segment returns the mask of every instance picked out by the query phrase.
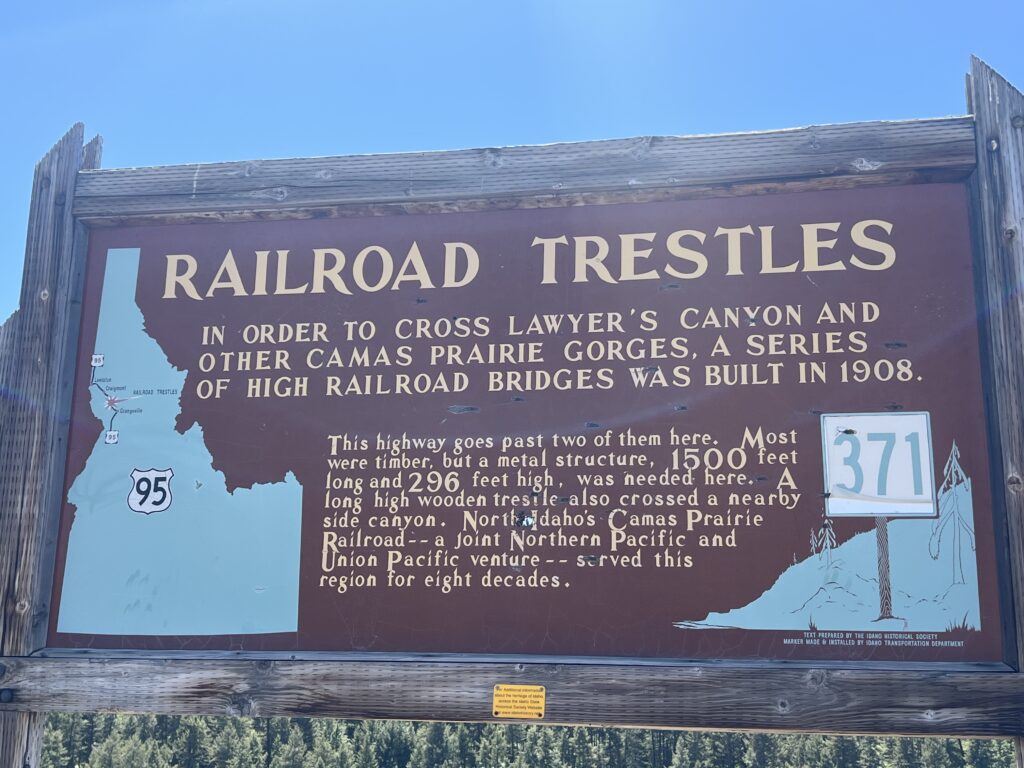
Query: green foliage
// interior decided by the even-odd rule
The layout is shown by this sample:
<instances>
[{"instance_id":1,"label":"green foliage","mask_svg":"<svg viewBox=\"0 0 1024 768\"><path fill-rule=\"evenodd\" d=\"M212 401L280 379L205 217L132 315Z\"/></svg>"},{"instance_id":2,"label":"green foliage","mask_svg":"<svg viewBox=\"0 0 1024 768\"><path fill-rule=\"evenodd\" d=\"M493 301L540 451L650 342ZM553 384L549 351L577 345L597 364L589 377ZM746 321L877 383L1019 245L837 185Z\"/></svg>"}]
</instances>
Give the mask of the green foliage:
<instances>
[{"instance_id":1,"label":"green foliage","mask_svg":"<svg viewBox=\"0 0 1024 768\"><path fill-rule=\"evenodd\" d=\"M779 738L765 734L754 734L749 738L747 748L744 757L744 766L751 768L781 768L780 756Z\"/></svg>"},{"instance_id":2,"label":"green foliage","mask_svg":"<svg viewBox=\"0 0 1024 768\"><path fill-rule=\"evenodd\" d=\"M212 763L219 768L264 768L266 761L261 740L251 722L239 719L225 719L219 725L219 730L213 739L211 749Z\"/></svg>"},{"instance_id":3,"label":"green foliage","mask_svg":"<svg viewBox=\"0 0 1024 768\"><path fill-rule=\"evenodd\" d=\"M191 716L181 718L176 732L170 741L174 764L183 768L212 768L212 742L206 720L200 717Z\"/></svg>"},{"instance_id":4,"label":"green foliage","mask_svg":"<svg viewBox=\"0 0 1024 768\"><path fill-rule=\"evenodd\" d=\"M107 738L97 749L93 750L88 764L89 768L171 768L171 748L154 740L143 741L138 734L121 735L117 738Z\"/></svg>"},{"instance_id":5,"label":"green foliage","mask_svg":"<svg viewBox=\"0 0 1024 768\"><path fill-rule=\"evenodd\" d=\"M479 768L510 768L511 758L507 728L492 728L485 729L482 735L476 755L476 763Z\"/></svg>"},{"instance_id":6,"label":"green foliage","mask_svg":"<svg viewBox=\"0 0 1024 768\"><path fill-rule=\"evenodd\" d=\"M597 728L572 728L526 725L412 723L397 721L344 721L274 718L203 718L187 716L151 716L50 714L42 749L41 768L386 768L1012 768L1015 764L1012 741L748 734Z\"/></svg>"},{"instance_id":7,"label":"green foliage","mask_svg":"<svg viewBox=\"0 0 1024 768\"><path fill-rule=\"evenodd\" d=\"M838 766L860 766L860 751L857 739L852 737L832 737L829 751L832 764Z\"/></svg>"},{"instance_id":8,"label":"green foliage","mask_svg":"<svg viewBox=\"0 0 1024 768\"><path fill-rule=\"evenodd\" d=\"M419 729L421 733L425 731L425 736L417 739L408 764L408 768L430 768L445 765L448 755L448 747L444 723L429 723Z\"/></svg>"},{"instance_id":9,"label":"green foliage","mask_svg":"<svg viewBox=\"0 0 1024 768\"><path fill-rule=\"evenodd\" d=\"M278 747L270 762L270 768L304 768L307 752L307 747L302 730L298 726L293 724L290 728L286 739Z\"/></svg>"},{"instance_id":10,"label":"green foliage","mask_svg":"<svg viewBox=\"0 0 1024 768\"><path fill-rule=\"evenodd\" d=\"M41 761L44 765L63 766L68 764L68 754L66 746L66 737L59 725L50 724L45 731L41 757Z\"/></svg>"},{"instance_id":11,"label":"green foliage","mask_svg":"<svg viewBox=\"0 0 1024 768\"><path fill-rule=\"evenodd\" d=\"M446 760L441 764L441 768L476 768L476 746L479 740L481 726L458 723L445 725L446 753ZM558 762L551 765L561 767Z\"/></svg>"},{"instance_id":12,"label":"green foliage","mask_svg":"<svg viewBox=\"0 0 1024 768\"><path fill-rule=\"evenodd\" d=\"M373 721L362 721L356 727L354 737L354 768L380 768L377 760L373 729Z\"/></svg>"},{"instance_id":13,"label":"green foliage","mask_svg":"<svg viewBox=\"0 0 1024 768\"><path fill-rule=\"evenodd\" d=\"M306 756L304 768L353 768L355 761L355 757L351 741L344 723L331 720L317 720L312 722L312 748Z\"/></svg>"}]
</instances>

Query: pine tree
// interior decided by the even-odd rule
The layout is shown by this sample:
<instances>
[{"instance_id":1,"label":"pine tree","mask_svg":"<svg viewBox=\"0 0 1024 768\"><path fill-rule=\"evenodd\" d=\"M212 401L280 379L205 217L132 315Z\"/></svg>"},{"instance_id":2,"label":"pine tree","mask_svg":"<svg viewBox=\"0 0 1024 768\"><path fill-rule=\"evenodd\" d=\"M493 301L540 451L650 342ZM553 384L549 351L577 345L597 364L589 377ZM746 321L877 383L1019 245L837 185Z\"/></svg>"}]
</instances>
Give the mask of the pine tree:
<instances>
[{"instance_id":1,"label":"pine tree","mask_svg":"<svg viewBox=\"0 0 1024 768\"><path fill-rule=\"evenodd\" d=\"M356 728L353 739L354 757L354 768L379 768L372 730L368 721L361 721Z\"/></svg>"},{"instance_id":2,"label":"pine tree","mask_svg":"<svg viewBox=\"0 0 1024 768\"><path fill-rule=\"evenodd\" d=\"M562 745L562 760L566 768L583 768L587 765L586 760L589 744L587 733L585 728L573 728L568 730L568 735Z\"/></svg>"},{"instance_id":3,"label":"pine tree","mask_svg":"<svg viewBox=\"0 0 1024 768\"><path fill-rule=\"evenodd\" d=\"M620 762L612 764L618 768L629 768L633 766L650 766L654 768L651 754L650 737L652 732L633 729L609 729L621 733L621 753Z\"/></svg>"},{"instance_id":4,"label":"pine tree","mask_svg":"<svg viewBox=\"0 0 1024 768\"><path fill-rule=\"evenodd\" d=\"M626 730L607 728L565 728L530 725L414 724L404 721L366 721L353 724L335 720L210 718L167 716L105 716L54 714L47 720L41 764L45 768L183 768L190 764L220 768L536 768L798 768L1011 768L1015 765L1012 741L846 737L687 732L679 734L657 730ZM270 756L263 753L268 737L272 747ZM102 737L93 745L94 733Z\"/></svg>"},{"instance_id":5,"label":"pine tree","mask_svg":"<svg viewBox=\"0 0 1024 768\"><path fill-rule=\"evenodd\" d=\"M411 755L408 764L409 768L439 768L445 762L447 755L447 742L444 723L423 723L417 728Z\"/></svg>"},{"instance_id":6,"label":"pine tree","mask_svg":"<svg viewBox=\"0 0 1024 768\"><path fill-rule=\"evenodd\" d=\"M998 749L998 744L995 740L979 739L968 741L967 750L968 762L971 768L999 768L1001 764L999 760Z\"/></svg>"},{"instance_id":7,"label":"pine tree","mask_svg":"<svg viewBox=\"0 0 1024 768\"><path fill-rule=\"evenodd\" d=\"M510 759L517 755L524 740L525 730L526 726L518 724L508 724L510 725L495 726L504 730L506 739L509 745Z\"/></svg>"},{"instance_id":8,"label":"pine tree","mask_svg":"<svg viewBox=\"0 0 1024 768\"><path fill-rule=\"evenodd\" d=\"M181 718L177 731L171 741L172 758L175 764L181 768L208 768L212 767L211 752L211 743L209 731L205 718L191 716Z\"/></svg>"},{"instance_id":9,"label":"pine tree","mask_svg":"<svg viewBox=\"0 0 1024 768\"><path fill-rule=\"evenodd\" d=\"M344 724L338 721L322 719L318 719L311 722L311 737L312 745L305 759L304 768L351 768L354 758L351 745Z\"/></svg>"},{"instance_id":10,"label":"pine tree","mask_svg":"<svg viewBox=\"0 0 1024 768\"><path fill-rule=\"evenodd\" d=\"M69 758L72 765L87 765L95 743L96 723L96 716L91 713L77 716L76 721L71 724L69 735Z\"/></svg>"},{"instance_id":11,"label":"pine tree","mask_svg":"<svg viewBox=\"0 0 1024 768\"><path fill-rule=\"evenodd\" d=\"M477 750L476 761L477 768L510 768L511 760L511 752L507 736L506 727L490 725L485 728Z\"/></svg>"},{"instance_id":12,"label":"pine tree","mask_svg":"<svg viewBox=\"0 0 1024 768\"><path fill-rule=\"evenodd\" d=\"M291 724L287 739L278 743L270 763L271 768L304 768L307 748L303 732L297 724Z\"/></svg>"},{"instance_id":13,"label":"pine tree","mask_svg":"<svg viewBox=\"0 0 1024 768\"><path fill-rule=\"evenodd\" d=\"M142 741L137 734L125 735L121 732L114 732L93 750L89 763L89 768L171 768L171 751L169 747L154 741Z\"/></svg>"},{"instance_id":14,"label":"pine tree","mask_svg":"<svg viewBox=\"0 0 1024 768\"><path fill-rule=\"evenodd\" d=\"M894 768L925 768L922 759L922 745L923 739L902 737L892 740L892 748L889 758L889 764Z\"/></svg>"},{"instance_id":15,"label":"pine tree","mask_svg":"<svg viewBox=\"0 0 1024 768\"><path fill-rule=\"evenodd\" d=\"M255 730L252 721L238 718L229 718L220 723L220 730L212 735L210 751L212 763L219 768L263 768L266 762L261 739Z\"/></svg>"},{"instance_id":16,"label":"pine tree","mask_svg":"<svg viewBox=\"0 0 1024 768\"><path fill-rule=\"evenodd\" d=\"M602 728L598 729L590 729L595 740L600 740L603 745L603 752L607 759L609 768L622 768L625 764L625 731L611 728Z\"/></svg>"},{"instance_id":17,"label":"pine tree","mask_svg":"<svg viewBox=\"0 0 1024 768\"><path fill-rule=\"evenodd\" d=\"M860 757L859 768L888 768L885 756L884 739L873 737L857 737L856 739L860 752Z\"/></svg>"},{"instance_id":18,"label":"pine tree","mask_svg":"<svg viewBox=\"0 0 1024 768\"><path fill-rule=\"evenodd\" d=\"M780 764L778 738L771 735L758 733L751 735L745 752L743 765L749 768L779 768Z\"/></svg>"},{"instance_id":19,"label":"pine tree","mask_svg":"<svg viewBox=\"0 0 1024 768\"><path fill-rule=\"evenodd\" d=\"M860 761L860 750L856 739L849 737L840 736L831 738L829 746L830 763L837 768L858 768Z\"/></svg>"},{"instance_id":20,"label":"pine tree","mask_svg":"<svg viewBox=\"0 0 1024 768\"><path fill-rule=\"evenodd\" d=\"M40 757L40 765L44 768L67 768L68 764L68 753L65 743L66 738L63 730L56 724L49 722L44 730L43 744Z\"/></svg>"},{"instance_id":21,"label":"pine tree","mask_svg":"<svg viewBox=\"0 0 1024 768\"><path fill-rule=\"evenodd\" d=\"M947 752L949 756L951 764L954 768L968 768L968 760L967 751L963 739L957 738L949 738L944 740Z\"/></svg>"},{"instance_id":22,"label":"pine tree","mask_svg":"<svg viewBox=\"0 0 1024 768\"><path fill-rule=\"evenodd\" d=\"M590 742L585 764L591 768L610 768L611 762L607 749L606 741L602 738L598 737L591 740Z\"/></svg>"},{"instance_id":23,"label":"pine tree","mask_svg":"<svg viewBox=\"0 0 1024 768\"><path fill-rule=\"evenodd\" d=\"M370 721L371 730L379 768L406 768L411 756L415 734L414 725L407 721L390 721Z\"/></svg>"},{"instance_id":24,"label":"pine tree","mask_svg":"<svg viewBox=\"0 0 1024 768\"><path fill-rule=\"evenodd\" d=\"M993 742L993 750L996 760L995 764L1000 768L1013 768L1017 765L1014 740L1002 739Z\"/></svg>"},{"instance_id":25,"label":"pine tree","mask_svg":"<svg viewBox=\"0 0 1024 768\"><path fill-rule=\"evenodd\" d=\"M826 737L815 734L802 734L779 737L779 747L783 764L810 768L814 768L830 766L830 756L831 744L827 742Z\"/></svg>"},{"instance_id":26,"label":"pine tree","mask_svg":"<svg viewBox=\"0 0 1024 768\"><path fill-rule=\"evenodd\" d=\"M523 742L517 756L522 758L527 766L543 766L547 768L562 768L563 764L562 757L561 741L562 735L559 729L540 726L528 726L525 731ZM461 768L461 763L454 762L447 768Z\"/></svg>"},{"instance_id":27,"label":"pine tree","mask_svg":"<svg viewBox=\"0 0 1024 768\"><path fill-rule=\"evenodd\" d=\"M746 738L744 734L733 733L713 732L704 735L700 753L697 763L702 768L730 768L742 766L747 749Z\"/></svg>"},{"instance_id":28,"label":"pine tree","mask_svg":"<svg viewBox=\"0 0 1024 768\"><path fill-rule=\"evenodd\" d=\"M969 551L974 553L976 546L973 525L971 498L971 482L960 465L960 453L955 441L944 469L944 478L940 490L939 516L935 521L929 543L929 551L933 559L939 559L943 537L949 536L953 563L952 584L965 584L965 576L963 571L964 547L969 545Z\"/></svg>"},{"instance_id":29,"label":"pine tree","mask_svg":"<svg viewBox=\"0 0 1024 768\"><path fill-rule=\"evenodd\" d=\"M954 749L951 740L931 738L921 739L921 754L922 764L928 768L964 768L965 763L958 751Z\"/></svg>"},{"instance_id":30,"label":"pine tree","mask_svg":"<svg viewBox=\"0 0 1024 768\"><path fill-rule=\"evenodd\" d=\"M695 762L692 753L692 744L688 734L681 734L679 738L677 739L670 764L670 768L694 768Z\"/></svg>"},{"instance_id":31,"label":"pine tree","mask_svg":"<svg viewBox=\"0 0 1024 768\"><path fill-rule=\"evenodd\" d=\"M161 715L156 717L156 725L153 737L154 738L164 743L169 744L174 735L178 730L182 716L175 716Z\"/></svg>"},{"instance_id":32,"label":"pine tree","mask_svg":"<svg viewBox=\"0 0 1024 768\"><path fill-rule=\"evenodd\" d=\"M70 766L87 763L89 750L84 743L87 734L86 723L86 715L75 713L54 713L49 716L47 722L47 728L54 726L59 727L63 735L63 742L66 752L66 759L63 765Z\"/></svg>"},{"instance_id":33,"label":"pine tree","mask_svg":"<svg viewBox=\"0 0 1024 768\"><path fill-rule=\"evenodd\" d=\"M97 717L96 739L90 753L88 765L92 768L120 768L126 751L134 751L134 745L130 744L130 740L124 733L127 717L123 715L106 715Z\"/></svg>"},{"instance_id":34,"label":"pine tree","mask_svg":"<svg viewBox=\"0 0 1024 768\"><path fill-rule=\"evenodd\" d=\"M278 751L281 745L287 742L291 731L292 721L288 718L275 717L271 718L262 718L258 720L257 730L264 758L264 768L269 768L274 754Z\"/></svg>"},{"instance_id":35,"label":"pine tree","mask_svg":"<svg viewBox=\"0 0 1024 768\"><path fill-rule=\"evenodd\" d=\"M651 764L657 768L667 768L671 762L676 741L676 733L669 731L659 729L650 731L651 755Z\"/></svg>"},{"instance_id":36,"label":"pine tree","mask_svg":"<svg viewBox=\"0 0 1024 768\"><path fill-rule=\"evenodd\" d=\"M85 716L77 713L50 713L47 718L44 734L43 753L40 764L49 768L64 768L88 762L88 750L83 750L81 743L84 731L83 725ZM79 753L83 753L80 759ZM50 754L47 758L48 749Z\"/></svg>"},{"instance_id":37,"label":"pine tree","mask_svg":"<svg viewBox=\"0 0 1024 768\"><path fill-rule=\"evenodd\" d=\"M810 535L810 549L812 555L817 555L820 559L824 554L827 569L832 567L832 551L837 545L836 538L831 518L827 516L823 506L821 513L821 522L817 531L812 529Z\"/></svg>"},{"instance_id":38,"label":"pine tree","mask_svg":"<svg viewBox=\"0 0 1024 768\"><path fill-rule=\"evenodd\" d=\"M90 738L90 746L94 747L108 739L115 729L119 719L125 716L105 713L98 713L93 716L92 731Z\"/></svg>"},{"instance_id":39,"label":"pine tree","mask_svg":"<svg viewBox=\"0 0 1024 768\"><path fill-rule=\"evenodd\" d=\"M474 735L469 726L461 723L446 726L445 730L446 748L446 759L441 768L475 768L476 751L476 744L480 734Z\"/></svg>"},{"instance_id":40,"label":"pine tree","mask_svg":"<svg viewBox=\"0 0 1024 768\"><path fill-rule=\"evenodd\" d=\"M150 714L139 714L131 716L127 719L124 725L124 733L127 735L137 735L142 743L143 742L156 739L158 735L158 720L156 715Z\"/></svg>"},{"instance_id":41,"label":"pine tree","mask_svg":"<svg viewBox=\"0 0 1024 768\"><path fill-rule=\"evenodd\" d=\"M929 737L921 738L921 748L922 764L928 768L953 768L949 761L949 754L943 743L939 740Z\"/></svg>"}]
</instances>

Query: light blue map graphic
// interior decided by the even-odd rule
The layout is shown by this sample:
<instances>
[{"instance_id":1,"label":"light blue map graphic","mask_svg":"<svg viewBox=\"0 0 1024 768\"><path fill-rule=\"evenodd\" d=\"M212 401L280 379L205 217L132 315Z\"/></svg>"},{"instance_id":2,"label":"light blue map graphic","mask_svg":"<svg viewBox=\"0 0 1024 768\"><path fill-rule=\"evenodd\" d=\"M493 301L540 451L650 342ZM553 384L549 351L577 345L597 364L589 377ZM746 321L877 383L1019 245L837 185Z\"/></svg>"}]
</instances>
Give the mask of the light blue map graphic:
<instances>
[{"instance_id":1,"label":"light blue map graphic","mask_svg":"<svg viewBox=\"0 0 1024 768\"><path fill-rule=\"evenodd\" d=\"M811 555L788 567L770 588L751 603L722 613L712 612L703 620L677 622L676 626L685 629L719 629L726 628L800 630L920 631L935 632L981 629L981 623L971 480L961 468L959 450L954 442L945 470L945 478L938 490L939 518L890 520L887 525L891 575L892 617L879 618L878 546L876 532L859 533L836 547L832 535L813 538Z\"/></svg>"},{"instance_id":2,"label":"light blue map graphic","mask_svg":"<svg viewBox=\"0 0 1024 768\"><path fill-rule=\"evenodd\" d=\"M58 622L59 632L107 635L208 635L293 632L297 630L302 487L291 472L280 482L227 492L224 475L215 469L198 424L182 435L174 429L186 373L175 369L144 328L144 318L134 300L140 255L139 249L108 250L90 384L91 409L105 426L80 475L69 489L68 501L77 507L69 538ZM131 492L133 505L151 513L135 512L128 506Z\"/></svg>"}]
</instances>

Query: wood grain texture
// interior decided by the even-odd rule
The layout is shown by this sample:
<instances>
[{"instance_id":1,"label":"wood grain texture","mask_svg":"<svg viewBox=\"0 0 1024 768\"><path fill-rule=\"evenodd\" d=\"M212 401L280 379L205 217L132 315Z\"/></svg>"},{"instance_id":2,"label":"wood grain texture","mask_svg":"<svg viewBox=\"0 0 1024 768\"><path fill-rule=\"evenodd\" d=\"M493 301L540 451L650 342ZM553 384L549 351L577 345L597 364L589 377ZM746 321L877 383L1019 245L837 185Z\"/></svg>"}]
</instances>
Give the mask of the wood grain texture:
<instances>
[{"instance_id":1,"label":"wood grain texture","mask_svg":"<svg viewBox=\"0 0 1024 768\"><path fill-rule=\"evenodd\" d=\"M1000 487L1006 519L1018 669L1024 670L1024 431L1024 243L1024 95L978 58L972 56L967 103L975 115L977 138L977 170L972 180L975 224L983 272L982 290L986 307L984 333L1001 457ZM1018 768L1024 768L1024 741L1016 738L1016 757Z\"/></svg>"},{"instance_id":2,"label":"wood grain texture","mask_svg":"<svg viewBox=\"0 0 1024 768\"><path fill-rule=\"evenodd\" d=\"M533 146L399 154L275 160L106 170L80 173L75 193L74 213L92 223L116 223L137 217L162 218L190 215L206 218L256 218L276 215L343 216L348 206L363 214L428 210L471 210L481 208L559 205L654 198L672 189L707 195L750 194L787 188L817 188L966 177L975 163L973 123L969 117L928 120L842 124L757 133L685 137L655 137Z\"/></svg>"},{"instance_id":3,"label":"wood grain texture","mask_svg":"<svg viewBox=\"0 0 1024 768\"><path fill-rule=\"evenodd\" d=\"M1013 673L777 668L705 665L667 668L554 664L375 662L260 660L133 659L105 660L26 658L0 660L8 668L0 683L13 699L0 709L64 711L85 710L225 715L425 719L453 721L494 721L490 711L495 683L536 684L547 686L546 723L597 724L705 729L1002 736L1024 732L1024 677Z\"/></svg>"},{"instance_id":4,"label":"wood grain texture","mask_svg":"<svg viewBox=\"0 0 1024 768\"><path fill-rule=\"evenodd\" d=\"M80 288L82 269L72 263L76 226L70 209L76 177L83 165L83 125L77 124L51 150L35 168L19 311L0 334L0 387L5 395L0 404L0 636L0 650L5 655L25 655L44 645L49 612L53 546L56 535L66 445L70 381L67 376L76 338L78 312L74 302ZM36 766L39 756L44 716L6 713L0 716L0 766ZM98 143L89 154L98 162Z\"/></svg>"},{"instance_id":5,"label":"wood grain texture","mask_svg":"<svg viewBox=\"0 0 1024 768\"><path fill-rule=\"evenodd\" d=\"M1002 460L1002 485L1010 544L1017 635L1024 638L1024 432L1024 243L1024 95L976 57L972 62L972 103L976 111L978 139L978 163L975 183L980 197L975 216L982 246L983 287L986 306L986 334ZM1018 642L1017 659L1019 667L1024 669L1024 644Z\"/></svg>"},{"instance_id":6,"label":"wood grain texture","mask_svg":"<svg viewBox=\"0 0 1024 768\"><path fill-rule=\"evenodd\" d=\"M69 204L82 157L82 125L76 125L37 165L32 194L23 281L16 328L7 338L12 352L0 359L0 381L11 396L4 398L0 415L4 437L0 454L0 528L5 533L0 542L0 580L4 605L0 617L0 647L5 655L23 655L44 645L49 596L38 594L38 554L55 521L45 514L47 489L54 486L52 457L63 453L65 425L56 424L57 383L63 374L71 342L67 337L70 294L69 266L74 227Z\"/></svg>"},{"instance_id":7,"label":"wood grain texture","mask_svg":"<svg viewBox=\"0 0 1024 768\"><path fill-rule=\"evenodd\" d=\"M0 768L20 768L24 765L35 765L32 759L40 754L44 715L36 713L0 711ZM0 377L0 392L5 400L13 396L9 381L17 350L12 341L18 337L19 313L16 309L0 328L0 362ZM5 442L8 426L3 418L4 410L0 410L0 446ZM7 529L0 527L0 547ZM6 522L0 517L0 526Z\"/></svg>"},{"instance_id":8,"label":"wood grain texture","mask_svg":"<svg viewBox=\"0 0 1024 768\"><path fill-rule=\"evenodd\" d=\"M771 181L740 182L723 185L691 185L660 188L610 190L597 192L528 195L450 200L418 200L402 202L327 204L250 209L246 208L207 211L183 209L175 212L119 213L115 211L86 218L91 229L97 227L216 222L328 219L361 217L566 207L746 196L927 183L955 182L964 180L964 171L922 169L895 173Z\"/></svg>"}]
</instances>

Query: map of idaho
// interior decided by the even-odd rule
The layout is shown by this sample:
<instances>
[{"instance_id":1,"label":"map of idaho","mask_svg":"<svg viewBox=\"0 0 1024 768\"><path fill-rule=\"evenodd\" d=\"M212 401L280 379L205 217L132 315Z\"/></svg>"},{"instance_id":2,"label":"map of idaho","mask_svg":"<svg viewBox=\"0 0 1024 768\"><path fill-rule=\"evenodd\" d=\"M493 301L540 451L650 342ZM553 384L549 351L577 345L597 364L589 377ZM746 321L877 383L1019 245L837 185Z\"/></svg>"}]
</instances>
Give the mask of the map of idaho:
<instances>
[{"instance_id":1,"label":"map of idaho","mask_svg":"<svg viewBox=\"0 0 1024 768\"><path fill-rule=\"evenodd\" d=\"M186 372L175 370L147 331L135 298L140 249L110 249L107 256L94 354L91 360L90 402L92 411L104 426L83 470L69 489L68 502L77 507L69 538L58 622L59 632L107 635L216 635L293 632L297 631L302 486L290 472L282 482L228 491L223 474L215 470L198 424L181 434L174 429Z\"/></svg>"}]
</instances>

